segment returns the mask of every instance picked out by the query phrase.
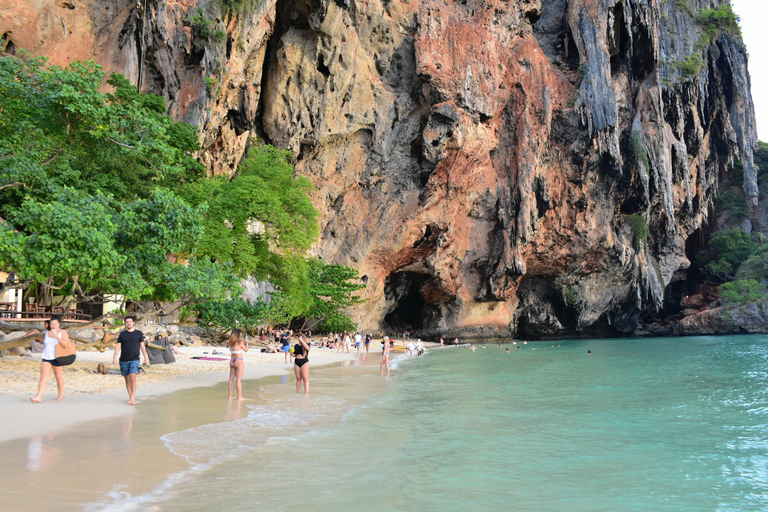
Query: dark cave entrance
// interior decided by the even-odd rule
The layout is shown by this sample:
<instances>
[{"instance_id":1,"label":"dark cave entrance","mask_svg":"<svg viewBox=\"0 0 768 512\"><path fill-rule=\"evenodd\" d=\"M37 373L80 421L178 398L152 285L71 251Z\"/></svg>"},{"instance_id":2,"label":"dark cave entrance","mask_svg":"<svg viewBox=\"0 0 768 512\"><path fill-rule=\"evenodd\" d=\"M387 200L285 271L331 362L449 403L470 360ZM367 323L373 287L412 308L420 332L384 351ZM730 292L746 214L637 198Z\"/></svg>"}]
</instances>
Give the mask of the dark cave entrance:
<instances>
[{"instance_id":1,"label":"dark cave entrance","mask_svg":"<svg viewBox=\"0 0 768 512\"><path fill-rule=\"evenodd\" d=\"M430 275L414 272L395 272L386 278L384 291L387 302L394 305L384 318L385 326L396 331L401 330L421 330L426 326L429 318L434 316L434 306L428 305L421 291L423 286L430 279Z\"/></svg>"}]
</instances>

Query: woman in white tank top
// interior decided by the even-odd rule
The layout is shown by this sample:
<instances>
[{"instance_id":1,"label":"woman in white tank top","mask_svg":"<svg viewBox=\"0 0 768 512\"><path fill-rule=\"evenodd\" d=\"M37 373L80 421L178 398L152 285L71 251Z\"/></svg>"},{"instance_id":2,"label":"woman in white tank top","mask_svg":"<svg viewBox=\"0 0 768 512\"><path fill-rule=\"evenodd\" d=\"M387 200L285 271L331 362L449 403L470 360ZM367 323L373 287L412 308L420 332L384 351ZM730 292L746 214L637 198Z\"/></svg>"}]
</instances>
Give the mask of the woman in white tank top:
<instances>
[{"instance_id":1,"label":"woman in white tank top","mask_svg":"<svg viewBox=\"0 0 768 512\"><path fill-rule=\"evenodd\" d=\"M56 362L56 346L60 344L62 347L67 348L70 342L67 331L60 328L61 319L53 315L49 321L50 325L50 329L46 331L43 341L44 345L44 349L42 354L41 373L37 396L29 399L35 403L40 403L47 384L48 378L52 369L56 378L58 393L58 401L63 400L63 390L64 386L63 369L62 365Z\"/></svg>"}]
</instances>

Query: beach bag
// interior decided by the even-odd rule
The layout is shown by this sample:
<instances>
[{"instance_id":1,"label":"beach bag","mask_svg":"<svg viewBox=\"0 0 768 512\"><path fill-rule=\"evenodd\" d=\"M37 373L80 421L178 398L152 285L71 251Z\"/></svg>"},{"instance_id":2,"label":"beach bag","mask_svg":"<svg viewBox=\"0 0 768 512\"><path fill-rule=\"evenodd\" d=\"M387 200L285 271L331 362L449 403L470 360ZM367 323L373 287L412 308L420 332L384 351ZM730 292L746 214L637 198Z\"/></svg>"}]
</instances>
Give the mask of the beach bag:
<instances>
[{"instance_id":1,"label":"beach bag","mask_svg":"<svg viewBox=\"0 0 768 512\"><path fill-rule=\"evenodd\" d=\"M70 365L74 363L76 359L76 348L74 340L70 340L68 348L64 348L58 343L55 348L56 352L55 353L55 361L62 366L66 366Z\"/></svg>"}]
</instances>

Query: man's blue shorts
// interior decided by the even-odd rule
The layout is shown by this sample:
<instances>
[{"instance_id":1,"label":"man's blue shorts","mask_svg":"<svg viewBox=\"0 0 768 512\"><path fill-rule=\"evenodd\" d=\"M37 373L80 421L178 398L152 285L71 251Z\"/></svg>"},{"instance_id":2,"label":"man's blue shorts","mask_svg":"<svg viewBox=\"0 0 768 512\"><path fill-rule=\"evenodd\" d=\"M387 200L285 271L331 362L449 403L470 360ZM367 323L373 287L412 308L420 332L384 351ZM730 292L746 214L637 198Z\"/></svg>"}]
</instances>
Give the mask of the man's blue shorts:
<instances>
[{"instance_id":1,"label":"man's blue shorts","mask_svg":"<svg viewBox=\"0 0 768 512\"><path fill-rule=\"evenodd\" d=\"M125 377L133 373L138 375L140 364L140 360L135 360L133 361L120 361L119 363L122 376Z\"/></svg>"}]
</instances>

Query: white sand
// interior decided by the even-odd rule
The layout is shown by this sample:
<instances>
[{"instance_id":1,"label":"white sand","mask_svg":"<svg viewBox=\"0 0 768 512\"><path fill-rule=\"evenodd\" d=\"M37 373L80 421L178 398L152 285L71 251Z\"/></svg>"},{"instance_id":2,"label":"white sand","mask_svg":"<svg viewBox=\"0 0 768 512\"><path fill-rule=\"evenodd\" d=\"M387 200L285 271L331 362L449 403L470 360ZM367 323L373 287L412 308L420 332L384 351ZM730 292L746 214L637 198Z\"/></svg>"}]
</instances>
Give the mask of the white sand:
<instances>
[{"instance_id":1,"label":"white sand","mask_svg":"<svg viewBox=\"0 0 768 512\"><path fill-rule=\"evenodd\" d=\"M39 377L40 355L34 358L24 357L0 357L0 417L4 420L0 431L0 442L17 438L49 434L63 430L82 422L131 413L132 407L124 403L127 398L123 376L95 374L91 371L101 362L112 368L113 351L103 352L80 352L75 364L65 368L65 390L63 402L56 402L56 383L51 373L42 404L32 404L28 398L36 394ZM176 355L177 362L167 365L155 365L139 375L137 400L192 387L208 386L227 381L229 376L229 355L212 355L214 350L228 354L226 348L208 347L180 347L182 355ZM256 379L274 375L282 375L293 371L293 365L284 363L284 354L267 354L253 349L245 355L245 379ZM327 365L356 358L356 352L339 354L327 349L313 348L310 358L313 366ZM203 361L190 359L194 356L221 357L223 361Z\"/></svg>"}]
</instances>

